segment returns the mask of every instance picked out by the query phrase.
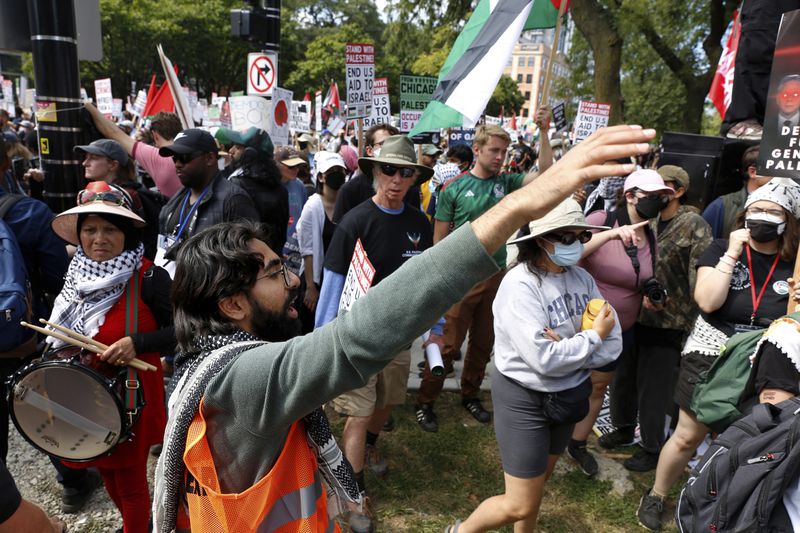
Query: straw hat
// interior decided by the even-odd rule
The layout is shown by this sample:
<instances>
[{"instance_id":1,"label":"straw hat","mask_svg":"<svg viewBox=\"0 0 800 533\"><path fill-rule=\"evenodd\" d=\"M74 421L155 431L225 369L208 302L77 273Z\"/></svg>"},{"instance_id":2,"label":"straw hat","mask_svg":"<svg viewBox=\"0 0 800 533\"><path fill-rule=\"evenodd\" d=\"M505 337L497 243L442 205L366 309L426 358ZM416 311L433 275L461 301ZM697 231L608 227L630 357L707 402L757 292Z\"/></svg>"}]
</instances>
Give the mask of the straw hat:
<instances>
[{"instance_id":1,"label":"straw hat","mask_svg":"<svg viewBox=\"0 0 800 533\"><path fill-rule=\"evenodd\" d=\"M115 215L132 220L134 227L141 228L146 225L145 221L131 210L130 198L121 188L102 182L93 182L83 191L79 195L79 202L81 197L86 197L85 201L77 206L61 213L52 220L51 227L56 234L63 240L76 246L80 243L78 235L77 221L80 214L98 214Z\"/></svg>"}]
</instances>

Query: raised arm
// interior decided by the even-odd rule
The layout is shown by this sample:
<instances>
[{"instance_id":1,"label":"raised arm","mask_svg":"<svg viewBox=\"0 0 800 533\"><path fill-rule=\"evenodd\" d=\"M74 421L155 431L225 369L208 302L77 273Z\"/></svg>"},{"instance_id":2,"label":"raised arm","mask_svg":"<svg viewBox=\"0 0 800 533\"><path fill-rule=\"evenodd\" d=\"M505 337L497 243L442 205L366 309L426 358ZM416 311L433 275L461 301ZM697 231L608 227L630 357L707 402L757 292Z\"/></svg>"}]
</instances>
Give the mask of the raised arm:
<instances>
[{"instance_id":1,"label":"raised arm","mask_svg":"<svg viewBox=\"0 0 800 533\"><path fill-rule=\"evenodd\" d=\"M92 103L85 103L85 108L89 113L92 118L94 123L98 130L104 137L118 142L128 154L132 156L133 149L135 142L131 137L124 132L114 123L101 114L97 108Z\"/></svg>"}]
</instances>

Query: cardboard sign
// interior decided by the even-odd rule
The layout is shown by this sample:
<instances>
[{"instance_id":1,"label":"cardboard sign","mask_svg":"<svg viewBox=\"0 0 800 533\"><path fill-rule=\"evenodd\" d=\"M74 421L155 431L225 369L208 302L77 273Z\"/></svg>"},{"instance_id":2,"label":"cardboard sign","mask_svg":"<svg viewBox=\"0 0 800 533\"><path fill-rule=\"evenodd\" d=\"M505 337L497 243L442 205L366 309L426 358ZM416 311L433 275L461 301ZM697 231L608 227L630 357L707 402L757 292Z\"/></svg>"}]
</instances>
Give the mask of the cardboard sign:
<instances>
[{"instance_id":1,"label":"cardboard sign","mask_svg":"<svg viewBox=\"0 0 800 533\"><path fill-rule=\"evenodd\" d=\"M373 85L372 108L371 114L364 119L364 127L367 128L380 124L389 124L391 120L391 113L387 78L376 78Z\"/></svg>"},{"instance_id":2,"label":"cardboard sign","mask_svg":"<svg viewBox=\"0 0 800 533\"><path fill-rule=\"evenodd\" d=\"M311 116L311 101L292 101L292 105L289 123L290 132L310 132Z\"/></svg>"},{"instance_id":3,"label":"cardboard sign","mask_svg":"<svg viewBox=\"0 0 800 533\"><path fill-rule=\"evenodd\" d=\"M357 239L354 250L345 280L338 308L339 312L350 310L355 301L366 294L372 283L375 273L375 268L369 260L360 239Z\"/></svg>"},{"instance_id":4,"label":"cardboard sign","mask_svg":"<svg viewBox=\"0 0 800 533\"><path fill-rule=\"evenodd\" d=\"M317 91L315 95L315 130L319 133L322 129L322 109L323 99L321 91Z\"/></svg>"},{"instance_id":5,"label":"cardboard sign","mask_svg":"<svg viewBox=\"0 0 800 533\"><path fill-rule=\"evenodd\" d=\"M272 103L265 98L256 96L238 96L229 98L231 129L238 131L244 131L254 126L260 129L267 131L271 131ZM223 118L220 113L219 121L224 124Z\"/></svg>"},{"instance_id":6,"label":"cardboard sign","mask_svg":"<svg viewBox=\"0 0 800 533\"><path fill-rule=\"evenodd\" d=\"M374 46L370 44L356 43L347 43L345 48L346 58L346 99L348 104L346 114L347 119L363 118L370 116L372 109L374 74Z\"/></svg>"},{"instance_id":7,"label":"cardboard sign","mask_svg":"<svg viewBox=\"0 0 800 533\"><path fill-rule=\"evenodd\" d=\"M556 131L563 129L567 126L567 120L565 110L565 102L561 102L552 108L553 120L553 124Z\"/></svg>"},{"instance_id":8,"label":"cardboard sign","mask_svg":"<svg viewBox=\"0 0 800 533\"><path fill-rule=\"evenodd\" d=\"M608 125L611 106L607 104L581 100L575 122L575 129L573 135L573 143L576 144L588 137L597 130Z\"/></svg>"},{"instance_id":9,"label":"cardboard sign","mask_svg":"<svg viewBox=\"0 0 800 533\"><path fill-rule=\"evenodd\" d=\"M277 71L278 59L277 54L271 53L248 53L247 72L247 95L253 95L266 96L271 95L277 83Z\"/></svg>"},{"instance_id":10,"label":"cardboard sign","mask_svg":"<svg viewBox=\"0 0 800 533\"><path fill-rule=\"evenodd\" d=\"M415 127L431 99L437 84L437 79L432 77L412 76L401 75L400 80L400 132L408 132Z\"/></svg>"},{"instance_id":11,"label":"cardboard sign","mask_svg":"<svg viewBox=\"0 0 800 533\"><path fill-rule=\"evenodd\" d=\"M113 100L110 78L94 80L97 108L100 113L109 118L113 115L114 108L113 107Z\"/></svg>"},{"instance_id":12,"label":"cardboard sign","mask_svg":"<svg viewBox=\"0 0 800 533\"><path fill-rule=\"evenodd\" d=\"M450 130L448 138L448 146L465 145L471 147L473 143L475 133L475 129L455 128Z\"/></svg>"},{"instance_id":13,"label":"cardboard sign","mask_svg":"<svg viewBox=\"0 0 800 533\"><path fill-rule=\"evenodd\" d=\"M765 113L763 132L758 161L758 175L774 177L785 177L800 180L800 9L783 14L777 37Z\"/></svg>"},{"instance_id":14,"label":"cardboard sign","mask_svg":"<svg viewBox=\"0 0 800 533\"><path fill-rule=\"evenodd\" d=\"M293 92L279 87L274 87L272 94L272 128L269 132L273 142L276 146L289 144L290 128L289 122L292 104Z\"/></svg>"}]
</instances>

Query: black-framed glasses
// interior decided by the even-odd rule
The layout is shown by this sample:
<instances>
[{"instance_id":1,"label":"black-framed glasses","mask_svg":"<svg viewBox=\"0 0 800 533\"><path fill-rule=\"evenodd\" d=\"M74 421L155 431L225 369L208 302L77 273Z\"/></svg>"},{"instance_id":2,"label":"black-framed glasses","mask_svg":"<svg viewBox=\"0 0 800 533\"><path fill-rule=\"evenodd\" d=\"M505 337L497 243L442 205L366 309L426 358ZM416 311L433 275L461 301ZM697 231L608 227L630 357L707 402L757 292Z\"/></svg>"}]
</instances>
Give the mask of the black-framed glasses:
<instances>
[{"instance_id":1,"label":"black-framed glasses","mask_svg":"<svg viewBox=\"0 0 800 533\"><path fill-rule=\"evenodd\" d=\"M399 171L402 178L413 178L417 171L413 168L407 167L400 167L393 165L385 163L380 163L380 170L384 175L392 177Z\"/></svg>"},{"instance_id":2,"label":"black-framed glasses","mask_svg":"<svg viewBox=\"0 0 800 533\"><path fill-rule=\"evenodd\" d=\"M585 244L591 240L592 234L590 231L586 230L576 234L569 232L570 233L556 234L548 234L545 238L551 242L557 241L565 245L571 245L577 240L583 244Z\"/></svg>"},{"instance_id":3,"label":"black-framed glasses","mask_svg":"<svg viewBox=\"0 0 800 533\"><path fill-rule=\"evenodd\" d=\"M291 288L291 281L289 271L285 263L281 262L281 265L279 269L262 275L257 277L256 280L257 281L264 278L274 279L280 274L282 273L284 282L287 288Z\"/></svg>"},{"instance_id":4,"label":"black-framed glasses","mask_svg":"<svg viewBox=\"0 0 800 533\"><path fill-rule=\"evenodd\" d=\"M179 162L185 165L203 155L205 153L201 151L196 151L186 154L175 154L172 156L173 162Z\"/></svg>"}]
</instances>

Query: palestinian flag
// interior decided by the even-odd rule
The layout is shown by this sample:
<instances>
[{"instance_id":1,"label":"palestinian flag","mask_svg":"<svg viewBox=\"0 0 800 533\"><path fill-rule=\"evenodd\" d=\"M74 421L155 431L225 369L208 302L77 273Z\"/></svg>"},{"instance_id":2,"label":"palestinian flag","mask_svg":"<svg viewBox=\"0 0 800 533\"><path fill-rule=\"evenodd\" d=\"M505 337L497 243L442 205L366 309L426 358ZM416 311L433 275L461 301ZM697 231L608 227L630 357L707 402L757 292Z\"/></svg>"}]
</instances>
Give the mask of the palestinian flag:
<instances>
[{"instance_id":1,"label":"palestinian flag","mask_svg":"<svg viewBox=\"0 0 800 533\"><path fill-rule=\"evenodd\" d=\"M420 120L409 135L451 127L473 127L484 110L501 76L516 43L523 30L548 28L556 25L560 2L569 0L481 0L456 41L440 72L436 89Z\"/></svg>"},{"instance_id":2,"label":"palestinian flag","mask_svg":"<svg viewBox=\"0 0 800 533\"><path fill-rule=\"evenodd\" d=\"M338 115L341 107L338 86L335 81L333 81L326 95L325 99L323 103L323 108L327 111L332 114Z\"/></svg>"}]
</instances>

